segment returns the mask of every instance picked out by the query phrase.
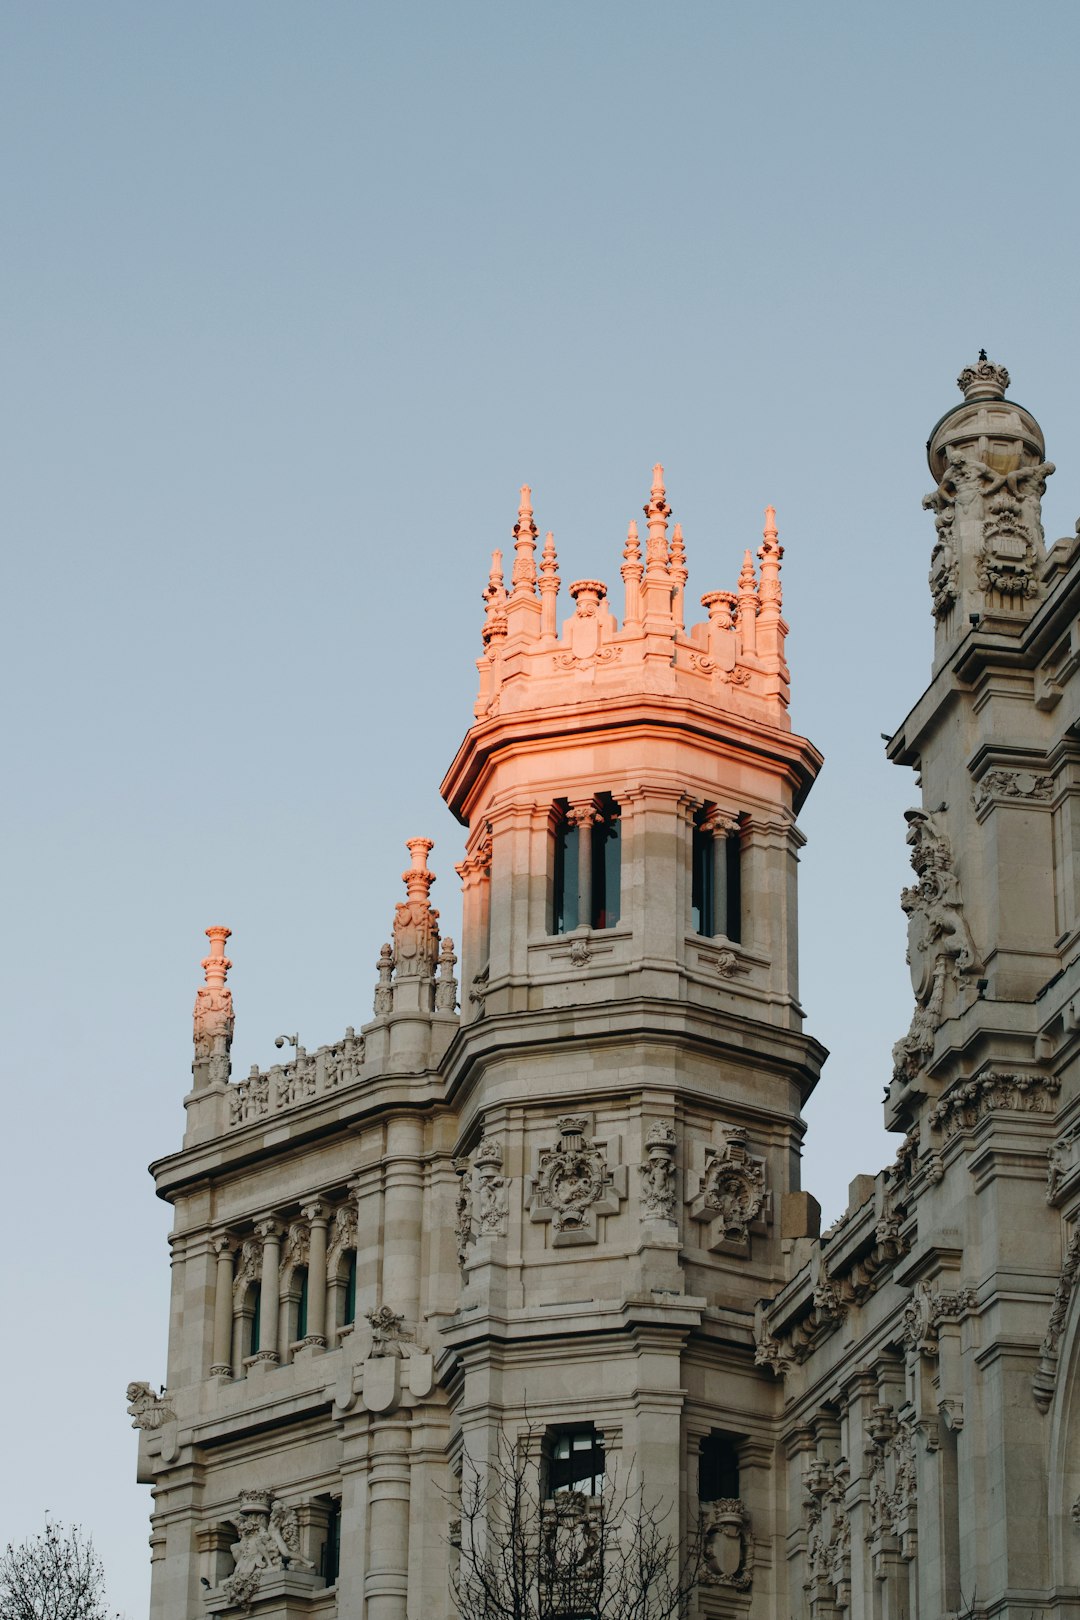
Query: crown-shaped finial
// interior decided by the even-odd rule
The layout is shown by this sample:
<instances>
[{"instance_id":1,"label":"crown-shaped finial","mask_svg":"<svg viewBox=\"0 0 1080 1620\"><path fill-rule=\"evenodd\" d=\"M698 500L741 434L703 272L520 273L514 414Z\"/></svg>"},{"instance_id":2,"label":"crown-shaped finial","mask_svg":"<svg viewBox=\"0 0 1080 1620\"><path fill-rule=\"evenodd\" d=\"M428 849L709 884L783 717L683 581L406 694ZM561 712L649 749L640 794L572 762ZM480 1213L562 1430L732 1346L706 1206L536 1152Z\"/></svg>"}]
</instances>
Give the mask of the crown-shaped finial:
<instances>
[{"instance_id":1,"label":"crown-shaped finial","mask_svg":"<svg viewBox=\"0 0 1080 1620\"><path fill-rule=\"evenodd\" d=\"M964 369L957 380L957 384L967 401L1003 398L1010 382L1010 375L1005 367L989 361L985 349L980 349L977 363Z\"/></svg>"}]
</instances>

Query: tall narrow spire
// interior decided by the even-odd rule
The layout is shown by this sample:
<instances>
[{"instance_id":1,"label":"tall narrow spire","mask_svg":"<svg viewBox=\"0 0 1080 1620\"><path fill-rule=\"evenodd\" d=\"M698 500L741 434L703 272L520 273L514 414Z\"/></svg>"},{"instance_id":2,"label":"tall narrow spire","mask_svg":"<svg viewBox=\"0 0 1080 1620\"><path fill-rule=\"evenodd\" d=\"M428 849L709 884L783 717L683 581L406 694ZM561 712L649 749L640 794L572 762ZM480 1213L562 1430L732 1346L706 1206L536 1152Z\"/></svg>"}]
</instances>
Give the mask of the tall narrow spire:
<instances>
[{"instance_id":1,"label":"tall narrow spire","mask_svg":"<svg viewBox=\"0 0 1080 1620\"><path fill-rule=\"evenodd\" d=\"M541 602L541 639L544 644L553 644L557 639L556 601L560 585L556 552L552 531L547 531L541 559L539 586Z\"/></svg>"},{"instance_id":2,"label":"tall narrow spire","mask_svg":"<svg viewBox=\"0 0 1080 1620\"><path fill-rule=\"evenodd\" d=\"M625 607L624 626L640 625L642 616L641 603L641 583L643 568L637 523L631 520L628 526L627 538L623 553L624 560L620 571L625 588Z\"/></svg>"},{"instance_id":3,"label":"tall narrow spire","mask_svg":"<svg viewBox=\"0 0 1080 1620\"><path fill-rule=\"evenodd\" d=\"M750 550L746 548L738 582L738 628L742 652L752 654L756 653L756 620L759 608L759 602L755 572Z\"/></svg>"},{"instance_id":4,"label":"tall narrow spire","mask_svg":"<svg viewBox=\"0 0 1080 1620\"><path fill-rule=\"evenodd\" d=\"M497 549L492 552L492 564L487 585L482 595L485 606L485 622L482 633L485 648L489 648L493 640L504 638L506 634L506 611L507 595L502 568L502 551Z\"/></svg>"},{"instance_id":5,"label":"tall narrow spire","mask_svg":"<svg viewBox=\"0 0 1080 1620\"><path fill-rule=\"evenodd\" d=\"M646 632L670 635L672 627L671 608L671 579L669 570L667 524L672 510L666 499L663 466L658 462L654 467L650 497L644 508L648 532L646 547L644 582L644 617Z\"/></svg>"},{"instance_id":6,"label":"tall narrow spire","mask_svg":"<svg viewBox=\"0 0 1080 1620\"><path fill-rule=\"evenodd\" d=\"M214 1083L224 1084L228 1079L230 1068L229 1053L233 1037L234 1015L231 992L226 985L227 974L233 963L225 956L225 943L231 932L226 926L214 925L204 930L211 943L209 954L200 962L204 972L204 984L197 991L193 1017L193 1033L195 1056L193 1068L195 1090Z\"/></svg>"},{"instance_id":7,"label":"tall narrow spire","mask_svg":"<svg viewBox=\"0 0 1080 1620\"><path fill-rule=\"evenodd\" d=\"M534 596L536 587L535 544L538 531L534 520L530 486L525 485L521 487L517 522L513 528L515 553L511 577L512 593L513 597Z\"/></svg>"},{"instance_id":8,"label":"tall narrow spire","mask_svg":"<svg viewBox=\"0 0 1080 1620\"><path fill-rule=\"evenodd\" d=\"M769 505L765 510L763 540L757 554L761 564L757 637L757 650L769 677L767 692L787 702L789 675L785 658L785 640L787 628L781 615L782 593L780 575L783 550L778 541L775 509Z\"/></svg>"},{"instance_id":9,"label":"tall narrow spire","mask_svg":"<svg viewBox=\"0 0 1080 1620\"><path fill-rule=\"evenodd\" d=\"M672 584L672 611L676 629L681 631L684 627L684 616L683 609L684 589L688 576L681 524L676 523L673 531L669 559L669 568Z\"/></svg>"}]
</instances>

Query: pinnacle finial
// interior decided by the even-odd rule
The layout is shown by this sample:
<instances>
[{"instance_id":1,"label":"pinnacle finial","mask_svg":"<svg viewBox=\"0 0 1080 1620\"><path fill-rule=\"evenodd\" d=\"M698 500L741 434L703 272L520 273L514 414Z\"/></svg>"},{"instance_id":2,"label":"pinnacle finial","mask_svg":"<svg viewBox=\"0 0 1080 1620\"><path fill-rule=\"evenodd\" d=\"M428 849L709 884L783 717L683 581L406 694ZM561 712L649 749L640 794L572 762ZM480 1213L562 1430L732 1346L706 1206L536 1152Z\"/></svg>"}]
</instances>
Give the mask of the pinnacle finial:
<instances>
[{"instance_id":1,"label":"pinnacle finial","mask_svg":"<svg viewBox=\"0 0 1080 1620\"><path fill-rule=\"evenodd\" d=\"M1003 398L1010 383L1009 373L1004 366L988 361L985 349L980 349L978 361L972 366L966 367L957 379L957 385L968 401L974 401Z\"/></svg>"},{"instance_id":2,"label":"pinnacle finial","mask_svg":"<svg viewBox=\"0 0 1080 1620\"><path fill-rule=\"evenodd\" d=\"M485 605L485 623L481 634L486 648L495 637L506 637L506 605L507 599L502 568L502 551L497 549L492 552L492 564L487 585L481 597Z\"/></svg>"},{"instance_id":3,"label":"pinnacle finial","mask_svg":"<svg viewBox=\"0 0 1080 1620\"><path fill-rule=\"evenodd\" d=\"M667 573L668 561L667 521L671 514L671 507L667 501L663 479L664 471L662 464L656 463L653 468L650 497L643 510L647 521L648 535L646 546L646 573L648 578L655 579Z\"/></svg>"},{"instance_id":4,"label":"pinnacle finial","mask_svg":"<svg viewBox=\"0 0 1080 1620\"><path fill-rule=\"evenodd\" d=\"M221 924L206 928L205 933L211 942L210 953L200 962L204 972L206 985L219 988L225 985L228 970L233 964L225 955L225 940L231 936L231 930Z\"/></svg>"},{"instance_id":5,"label":"pinnacle finial","mask_svg":"<svg viewBox=\"0 0 1080 1620\"><path fill-rule=\"evenodd\" d=\"M652 497L662 500L665 494L664 477L664 470L662 464L657 462L652 469L653 480L651 490Z\"/></svg>"},{"instance_id":6,"label":"pinnacle finial","mask_svg":"<svg viewBox=\"0 0 1080 1620\"><path fill-rule=\"evenodd\" d=\"M520 491L520 502L518 510L518 520L513 529L515 552L511 579L512 591L515 595L535 595L536 571L534 558L536 537L538 532L534 519L530 486L522 485Z\"/></svg>"}]
</instances>

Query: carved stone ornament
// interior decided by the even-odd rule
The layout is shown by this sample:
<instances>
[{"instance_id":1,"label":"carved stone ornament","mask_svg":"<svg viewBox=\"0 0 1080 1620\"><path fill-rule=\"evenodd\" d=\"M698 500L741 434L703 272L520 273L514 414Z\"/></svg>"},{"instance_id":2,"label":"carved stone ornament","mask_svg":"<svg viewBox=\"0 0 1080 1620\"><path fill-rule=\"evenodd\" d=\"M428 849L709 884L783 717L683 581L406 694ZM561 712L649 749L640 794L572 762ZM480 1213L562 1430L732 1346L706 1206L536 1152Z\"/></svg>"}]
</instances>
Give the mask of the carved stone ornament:
<instances>
[{"instance_id":1,"label":"carved stone ornament","mask_svg":"<svg viewBox=\"0 0 1080 1620\"><path fill-rule=\"evenodd\" d=\"M645 1136L645 1156L639 1168L641 1180L641 1219L674 1221L676 1200L675 1170L676 1132L668 1121L658 1121L651 1126Z\"/></svg>"},{"instance_id":2,"label":"carved stone ornament","mask_svg":"<svg viewBox=\"0 0 1080 1620\"><path fill-rule=\"evenodd\" d=\"M1080 1123L1075 1123L1047 1150L1048 1166L1046 1200L1048 1204L1055 1205L1060 1201L1066 1189L1075 1185L1080 1164Z\"/></svg>"},{"instance_id":3,"label":"carved stone ornament","mask_svg":"<svg viewBox=\"0 0 1080 1620\"><path fill-rule=\"evenodd\" d=\"M929 1112L929 1123L932 1131L943 1132L946 1139L973 1128L985 1115L1002 1110L1030 1113L1053 1113L1062 1082L1056 1076L1037 1073L1006 1073L990 1070L970 1080L955 1082Z\"/></svg>"},{"instance_id":4,"label":"carved stone ornament","mask_svg":"<svg viewBox=\"0 0 1080 1620\"><path fill-rule=\"evenodd\" d=\"M749 1514L740 1499L719 1499L702 1505L701 1516L702 1565L701 1578L705 1584L723 1586L739 1591L749 1590L752 1580L754 1539L749 1529Z\"/></svg>"},{"instance_id":5,"label":"carved stone ornament","mask_svg":"<svg viewBox=\"0 0 1080 1620\"><path fill-rule=\"evenodd\" d=\"M959 590L959 566L954 544L955 509L952 496L942 487L923 498L923 507L934 511L936 539L931 558L928 580L931 592L933 617L940 619L947 614L956 601Z\"/></svg>"},{"instance_id":6,"label":"carved stone ornament","mask_svg":"<svg viewBox=\"0 0 1080 1620\"><path fill-rule=\"evenodd\" d=\"M705 1149L705 1169L690 1197L690 1214L694 1220L711 1223L712 1231L709 1246L714 1249L730 1247L743 1252L748 1248L751 1229L762 1220L766 1209L767 1192L764 1160L750 1154L746 1129L732 1125L725 1129L725 1139L722 1147L707 1145Z\"/></svg>"},{"instance_id":7,"label":"carved stone ornament","mask_svg":"<svg viewBox=\"0 0 1080 1620\"><path fill-rule=\"evenodd\" d=\"M320 1046L314 1055L298 1044L294 1060L287 1064L277 1064L264 1073L254 1064L246 1078L227 1087L230 1127L239 1127L329 1093L334 1093L359 1080L365 1056L365 1038L349 1026L342 1041L332 1045Z\"/></svg>"},{"instance_id":8,"label":"carved stone ornament","mask_svg":"<svg viewBox=\"0 0 1080 1620\"><path fill-rule=\"evenodd\" d=\"M457 1241L457 1255L459 1267L463 1269L467 1261L469 1245L473 1240L473 1224L472 1160L467 1156L459 1156L453 1160L453 1169L460 1179L455 1207L455 1229Z\"/></svg>"},{"instance_id":9,"label":"carved stone ornament","mask_svg":"<svg viewBox=\"0 0 1080 1620\"><path fill-rule=\"evenodd\" d=\"M932 1358L939 1355L939 1329L942 1322L957 1321L977 1308L977 1295L975 1289L935 1290L926 1280L917 1282L902 1314L902 1329L904 1341L908 1348Z\"/></svg>"},{"instance_id":10,"label":"carved stone ornament","mask_svg":"<svg viewBox=\"0 0 1080 1620\"><path fill-rule=\"evenodd\" d=\"M234 1560L234 1572L222 1585L231 1604L249 1612L266 1573L289 1567L310 1570L315 1566L301 1555L298 1519L295 1510L280 1501L273 1501L270 1491L240 1491L238 1510L233 1521L239 1537L230 1550Z\"/></svg>"},{"instance_id":11,"label":"carved stone ornament","mask_svg":"<svg viewBox=\"0 0 1080 1620\"><path fill-rule=\"evenodd\" d=\"M957 386L966 398L992 397L1003 398L1010 383L1010 375L1005 367L989 361L985 350L980 350L978 361L961 372L957 380Z\"/></svg>"},{"instance_id":12,"label":"carved stone ornament","mask_svg":"<svg viewBox=\"0 0 1080 1620\"><path fill-rule=\"evenodd\" d=\"M260 1280L262 1268L262 1244L257 1237L252 1236L245 1239L241 1247L234 1274L233 1287L234 1309L242 1305L250 1285Z\"/></svg>"},{"instance_id":13,"label":"carved stone ornament","mask_svg":"<svg viewBox=\"0 0 1080 1620\"><path fill-rule=\"evenodd\" d=\"M393 999L392 985L395 962L392 946L387 942L381 946L377 965L377 983L374 996L374 1014L375 1018L387 1016L392 1011Z\"/></svg>"},{"instance_id":14,"label":"carved stone ornament","mask_svg":"<svg viewBox=\"0 0 1080 1620\"><path fill-rule=\"evenodd\" d=\"M866 1541L873 1542L890 1535L899 1538L903 1555L909 1557L914 1553L917 1534L916 1496L916 1466L914 1428L910 1421L897 1419L891 1406L883 1403L874 1407L868 1426L870 1438L866 1446L867 1470L870 1487L870 1502L866 1533Z\"/></svg>"},{"instance_id":15,"label":"carved stone ornament","mask_svg":"<svg viewBox=\"0 0 1080 1620\"><path fill-rule=\"evenodd\" d=\"M339 1206L334 1212L327 1252L327 1272L328 1280L336 1279L344 1253L357 1248L357 1214L355 1206L350 1203Z\"/></svg>"},{"instance_id":16,"label":"carved stone ornament","mask_svg":"<svg viewBox=\"0 0 1080 1620\"><path fill-rule=\"evenodd\" d=\"M531 1178L531 1201L530 1216L533 1221L550 1221L554 1246L597 1241L597 1215L617 1213L620 1201L626 1194L626 1167L609 1165L604 1143L594 1141L586 1134L589 1122L587 1116L565 1115L558 1119L559 1143L554 1147L541 1150L538 1156L536 1176Z\"/></svg>"},{"instance_id":17,"label":"carved stone ornament","mask_svg":"<svg viewBox=\"0 0 1080 1620\"><path fill-rule=\"evenodd\" d=\"M155 1394L149 1384L144 1382L131 1382L127 1387L128 1414L132 1417L132 1427L136 1429L156 1430L164 1423L175 1420L175 1411L168 1405L167 1391L163 1386L159 1394Z\"/></svg>"},{"instance_id":18,"label":"carved stone ornament","mask_svg":"<svg viewBox=\"0 0 1080 1620\"><path fill-rule=\"evenodd\" d=\"M1053 1397L1057 1377L1059 1344L1067 1317L1071 1298L1080 1272L1080 1227L1070 1237L1052 1304L1050 1315L1040 1349L1040 1362L1033 1379L1033 1394L1040 1411L1047 1411Z\"/></svg>"},{"instance_id":19,"label":"carved stone ornament","mask_svg":"<svg viewBox=\"0 0 1080 1620\"><path fill-rule=\"evenodd\" d=\"M435 1008L439 1011L452 1013L456 1011L458 984L453 971L457 961L453 940L448 936L442 940L438 962L438 976L435 989Z\"/></svg>"},{"instance_id":20,"label":"carved stone ornament","mask_svg":"<svg viewBox=\"0 0 1080 1620\"><path fill-rule=\"evenodd\" d=\"M979 963L963 912L960 884L953 863L950 842L931 814L917 808L904 813L908 826L907 841L917 882L901 891L901 906L908 918L908 961L917 1004L908 1034L893 1048L894 1080L912 1081L931 1058L936 1031L943 1018L947 985L978 971Z\"/></svg>"},{"instance_id":21,"label":"carved stone ornament","mask_svg":"<svg viewBox=\"0 0 1080 1620\"><path fill-rule=\"evenodd\" d=\"M412 1354L414 1335L411 1329L406 1328L403 1314L394 1312L391 1307L384 1305L365 1313L373 1335L372 1357L394 1357L403 1358Z\"/></svg>"},{"instance_id":22,"label":"carved stone ornament","mask_svg":"<svg viewBox=\"0 0 1080 1620\"><path fill-rule=\"evenodd\" d=\"M465 1267L469 1245L481 1237L495 1237L504 1235L507 1228L509 1179L502 1175L503 1145L494 1139L482 1136L472 1156L454 1160L454 1168L460 1179L456 1219L459 1265Z\"/></svg>"},{"instance_id":23,"label":"carved stone ornament","mask_svg":"<svg viewBox=\"0 0 1080 1620\"><path fill-rule=\"evenodd\" d=\"M544 1546L544 1566L560 1572L560 1586L564 1580L571 1590L579 1580L586 1589L573 1595L584 1604L588 1603L598 1581L602 1578L603 1518L601 1500L572 1490L559 1493L541 1505L541 1535Z\"/></svg>"},{"instance_id":24,"label":"carved stone ornament","mask_svg":"<svg viewBox=\"0 0 1080 1620\"><path fill-rule=\"evenodd\" d=\"M1052 798L1054 780L1052 774L1017 770L993 769L986 772L973 790L972 802L977 814L982 815L996 802L1019 801L1033 803L1045 803Z\"/></svg>"},{"instance_id":25,"label":"carved stone ornament","mask_svg":"<svg viewBox=\"0 0 1080 1620\"><path fill-rule=\"evenodd\" d=\"M844 1504L850 1472L844 1458L831 1465L816 1459L808 1465L805 1476L806 1550L807 1578L804 1583L812 1603L847 1608L850 1601L851 1555L851 1536L849 1519Z\"/></svg>"}]
</instances>

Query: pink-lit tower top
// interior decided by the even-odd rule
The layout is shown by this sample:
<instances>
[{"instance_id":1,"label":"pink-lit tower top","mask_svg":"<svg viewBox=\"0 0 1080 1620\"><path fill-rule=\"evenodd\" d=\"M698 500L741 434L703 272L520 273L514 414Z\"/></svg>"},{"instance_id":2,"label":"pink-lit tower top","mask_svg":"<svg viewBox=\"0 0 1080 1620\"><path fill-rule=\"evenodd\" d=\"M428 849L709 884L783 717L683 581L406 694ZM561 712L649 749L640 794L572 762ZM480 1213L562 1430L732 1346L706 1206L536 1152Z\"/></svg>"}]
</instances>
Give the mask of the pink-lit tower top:
<instances>
[{"instance_id":1,"label":"pink-lit tower top","mask_svg":"<svg viewBox=\"0 0 1080 1620\"><path fill-rule=\"evenodd\" d=\"M674 523L661 464L655 465L644 509L644 531L631 521L621 555L622 623L613 614L605 581L578 577L566 587L574 610L558 626L559 562L550 532L540 550L530 487L521 488L508 588L502 552L495 551L487 586L475 718L441 787L449 806L469 830L464 879L463 1020L545 1001L537 977L575 981L574 994L634 994L634 987L681 999L719 984L725 1000L774 1025L798 1026L794 908L795 816L821 764L815 748L791 730L781 579L782 556L774 508L768 506L755 558L747 547L731 589L709 589L699 598L706 616L692 623L689 564L682 526ZM705 846L712 851L712 875L704 874ZM574 935L571 952L556 936Z\"/></svg>"},{"instance_id":2,"label":"pink-lit tower top","mask_svg":"<svg viewBox=\"0 0 1080 1620\"><path fill-rule=\"evenodd\" d=\"M708 590L700 599L708 617L688 627L685 622L686 550L680 523L669 532L670 511L662 465L656 464L644 512L647 535L643 559L637 525L630 523L621 571L625 595L622 627L611 610L605 582L579 579L567 586L575 610L556 631L557 599L561 586L553 537L547 534L538 571L535 559L537 536L529 486L522 486L509 591L505 584L502 552L494 551L488 584L483 593L485 613L476 718L481 721L498 713L586 702L595 697L614 701L647 687L784 727L789 691L780 573L782 555L773 507L766 508L759 576L747 549L736 591Z\"/></svg>"}]
</instances>

